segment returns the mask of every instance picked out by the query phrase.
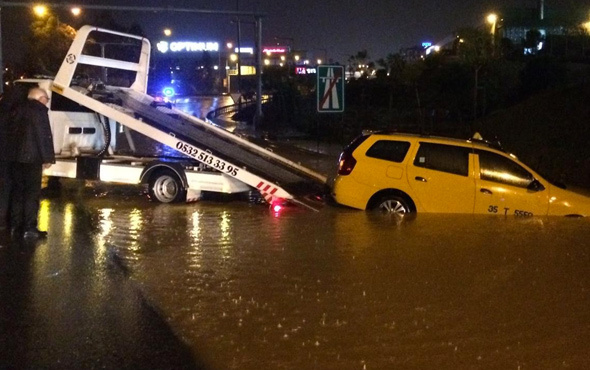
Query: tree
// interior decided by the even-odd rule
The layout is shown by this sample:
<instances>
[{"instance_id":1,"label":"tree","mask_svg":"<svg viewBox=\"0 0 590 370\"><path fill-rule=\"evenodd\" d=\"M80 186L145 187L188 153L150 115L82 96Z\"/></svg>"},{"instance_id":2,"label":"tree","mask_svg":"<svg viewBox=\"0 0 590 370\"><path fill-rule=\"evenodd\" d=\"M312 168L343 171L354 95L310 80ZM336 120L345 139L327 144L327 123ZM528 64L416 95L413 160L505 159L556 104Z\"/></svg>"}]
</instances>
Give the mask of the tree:
<instances>
[{"instance_id":1,"label":"tree","mask_svg":"<svg viewBox=\"0 0 590 370\"><path fill-rule=\"evenodd\" d=\"M362 75L366 75L369 63L369 56L367 50L361 50L355 55L351 55L348 59L348 71L354 74L354 73L358 72Z\"/></svg>"},{"instance_id":2,"label":"tree","mask_svg":"<svg viewBox=\"0 0 590 370\"><path fill-rule=\"evenodd\" d=\"M475 120L478 116L478 103L479 97L478 95L480 70L490 61L493 56L493 49L492 36L485 31L473 28L461 28L458 33L455 44L456 50L460 60L468 65L473 72L473 98L472 119Z\"/></svg>"},{"instance_id":3,"label":"tree","mask_svg":"<svg viewBox=\"0 0 590 370\"><path fill-rule=\"evenodd\" d=\"M462 61L472 65L481 65L485 64L487 60L491 58L493 49L492 40L492 36L488 33L482 30L473 28L462 28L458 30L454 46L457 54Z\"/></svg>"},{"instance_id":4,"label":"tree","mask_svg":"<svg viewBox=\"0 0 590 370\"><path fill-rule=\"evenodd\" d=\"M44 18L35 20L31 25L31 37L27 40L26 63L26 72L29 74L38 74L53 75L57 72L70 45L77 32L71 26L60 22L57 16L53 14L49 14Z\"/></svg>"},{"instance_id":5,"label":"tree","mask_svg":"<svg viewBox=\"0 0 590 370\"><path fill-rule=\"evenodd\" d=\"M553 88L564 84L567 80L567 69L565 65L558 60L560 59L550 56L537 56L536 57L529 59L521 73L522 88L524 96L527 96L532 94L549 88Z\"/></svg>"},{"instance_id":6,"label":"tree","mask_svg":"<svg viewBox=\"0 0 590 370\"><path fill-rule=\"evenodd\" d=\"M398 53L389 53L385 59L380 59L377 63L381 66L385 68L389 77L396 81L400 81L404 70L407 64L403 57Z\"/></svg>"}]
</instances>

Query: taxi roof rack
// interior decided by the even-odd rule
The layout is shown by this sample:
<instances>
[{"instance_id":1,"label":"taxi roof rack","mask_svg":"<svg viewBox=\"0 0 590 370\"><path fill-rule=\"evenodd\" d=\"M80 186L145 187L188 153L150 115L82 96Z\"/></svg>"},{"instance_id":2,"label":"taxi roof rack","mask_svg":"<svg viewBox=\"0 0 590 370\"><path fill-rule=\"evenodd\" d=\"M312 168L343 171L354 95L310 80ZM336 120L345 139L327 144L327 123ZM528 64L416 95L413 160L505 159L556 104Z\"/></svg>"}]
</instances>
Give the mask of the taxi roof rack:
<instances>
[{"instance_id":1,"label":"taxi roof rack","mask_svg":"<svg viewBox=\"0 0 590 370\"><path fill-rule=\"evenodd\" d=\"M498 150L505 151L501 143L497 137L494 137L494 140L492 141L484 139L480 133L479 132L475 132L471 138L468 141L480 143L486 145L490 147Z\"/></svg>"},{"instance_id":2,"label":"taxi roof rack","mask_svg":"<svg viewBox=\"0 0 590 370\"><path fill-rule=\"evenodd\" d=\"M465 140L458 137L439 135L432 135L428 133L420 132L413 132L393 130L362 130L361 136L365 136L373 134L383 134L387 135L390 134L409 135L422 137L437 138L451 139L460 140ZM480 133L476 132L469 138L467 140L474 143L478 143L500 151L506 152L498 138L494 136L494 140L492 141L484 139Z\"/></svg>"}]
</instances>

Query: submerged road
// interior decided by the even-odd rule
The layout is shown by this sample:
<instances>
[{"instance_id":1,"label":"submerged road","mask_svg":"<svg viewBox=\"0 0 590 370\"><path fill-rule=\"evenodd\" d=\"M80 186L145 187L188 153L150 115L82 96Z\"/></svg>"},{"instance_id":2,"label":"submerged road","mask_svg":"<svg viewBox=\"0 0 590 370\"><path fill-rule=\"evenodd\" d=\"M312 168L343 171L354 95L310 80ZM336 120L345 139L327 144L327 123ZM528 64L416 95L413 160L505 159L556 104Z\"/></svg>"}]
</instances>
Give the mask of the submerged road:
<instances>
[{"instance_id":1,"label":"submerged road","mask_svg":"<svg viewBox=\"0 0 590 370\"><path fill-rule=\"evenodd\" d=\"M98 245L91 228L91 219L78 213L84 211L71 203L55 201L43 205L52 208L41 213L48 219L56 219L65 226L64 233L51 226L48 240L37 242L13 241L6 235L0 236L0 369L194 369L203 368L187 346L171 331L165 319L128 278L126 269L115 258L108 256L105 246ZM64 218L62 205L66 210L73 210L74 219Z\"/></svg>"},{"instance_id":2,"label":"submerged road","mask_svg":"<svg viewBox=\"0 0 590 370\"><path fill-rule=\"evenodd\" d=\"M71 181L59 197L43 199L39 224L50 232L47 240L32 244L0 242L0 369L69 369L92 368L121 369L351 369L564 368L581 369L590 366L590 226L588 219L453 215L422 215L401 219L326 205L319 213L290 207L276 214L264 206L240 201L204 201L192 204L164 205L149 202L138 188L87 184L83 187Z\"/></svg>"}]
</instances>

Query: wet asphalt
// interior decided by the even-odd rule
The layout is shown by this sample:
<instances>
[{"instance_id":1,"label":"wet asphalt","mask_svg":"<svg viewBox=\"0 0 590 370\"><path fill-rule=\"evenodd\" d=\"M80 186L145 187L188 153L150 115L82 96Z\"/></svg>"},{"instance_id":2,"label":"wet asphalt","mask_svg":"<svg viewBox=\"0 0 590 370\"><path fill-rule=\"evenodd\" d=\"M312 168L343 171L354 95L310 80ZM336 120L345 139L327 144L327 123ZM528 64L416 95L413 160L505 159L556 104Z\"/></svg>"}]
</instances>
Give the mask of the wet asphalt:
<instances>
[{"instance_id":1,"label":"wet asphalt","mask_svg":"<svg viewBox=\"0 0 590 370\"><path fill-rule=\"evenodd\" d=\"M97 256L95 248L87 248L95 244L88 233L76 233L73 239L65 243L58 237L50 235L47 240L31 241L10 238L6 232L2 232L0 243L0 369L199 369L204 367L175 335L153 306L147 301L128 278L125 268L112 256Z\"/></svg>"},{"instance_id":2,"label":"wet asphalt","mask_svg":"<svg viewBox=\"0 0 590 370\"><path fill-rule=\"evenodd\" d=\"M89 215L64 226L71 231L66 235L50 234L47 239L31 241L12 237L8 231L0 229L0 370L17 369L208 369L207 364L174 333L164 318L129 277L129 272L116 254L111 253L97 242L92 217ZM339 148L330 148L334 153L321 153L319 144L307 149L308 142L303 141L294 145L285 145L283 151L298 147L303 164L325 173L329 171L317 159L317 155L334 157ZM47 229L54 219L62 219L67 202L58 202L50 208L40 211L40 229ZM218 102L204 102L194 110L200 110L202 115ZM86 210L78 210L77 214L85 214Z\"/></svg>"}]
</instances>

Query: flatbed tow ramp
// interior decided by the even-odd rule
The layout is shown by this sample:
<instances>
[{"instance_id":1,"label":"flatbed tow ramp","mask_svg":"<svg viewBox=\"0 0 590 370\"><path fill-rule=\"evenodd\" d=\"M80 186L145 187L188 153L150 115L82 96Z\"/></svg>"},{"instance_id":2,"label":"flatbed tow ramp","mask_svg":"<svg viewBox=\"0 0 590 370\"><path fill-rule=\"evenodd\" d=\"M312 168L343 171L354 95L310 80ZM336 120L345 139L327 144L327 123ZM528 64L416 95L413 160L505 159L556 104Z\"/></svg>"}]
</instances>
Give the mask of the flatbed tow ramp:
<instances>
[{"instance_id":1,"label":"flatbed tow ramp","mask_svg":"<svg viewBox=\"0 0 590 370\"><path fill-rule=\"evenodd\" d=\"M142 37L89 26L84 26L79 29L73 42L52 85L52 90L99 114L109 118L156 141L168 146L193 159L220 172L232 177L258 190L269 203L280 201L289 201L314 209L318 206L314 196L325 191L326 177L250 142L228 131L174 108L157 106L153 98L146 94L150 52L150 41ZM106 86L95 94L86 93L72 87L72 81L79 64L137 72L135 79L130 88ZM85 46L91 33L104 33L127 39L137 40L141 45L137 61L131 62L84 54Z\"/></svg>"}]
</instances>

